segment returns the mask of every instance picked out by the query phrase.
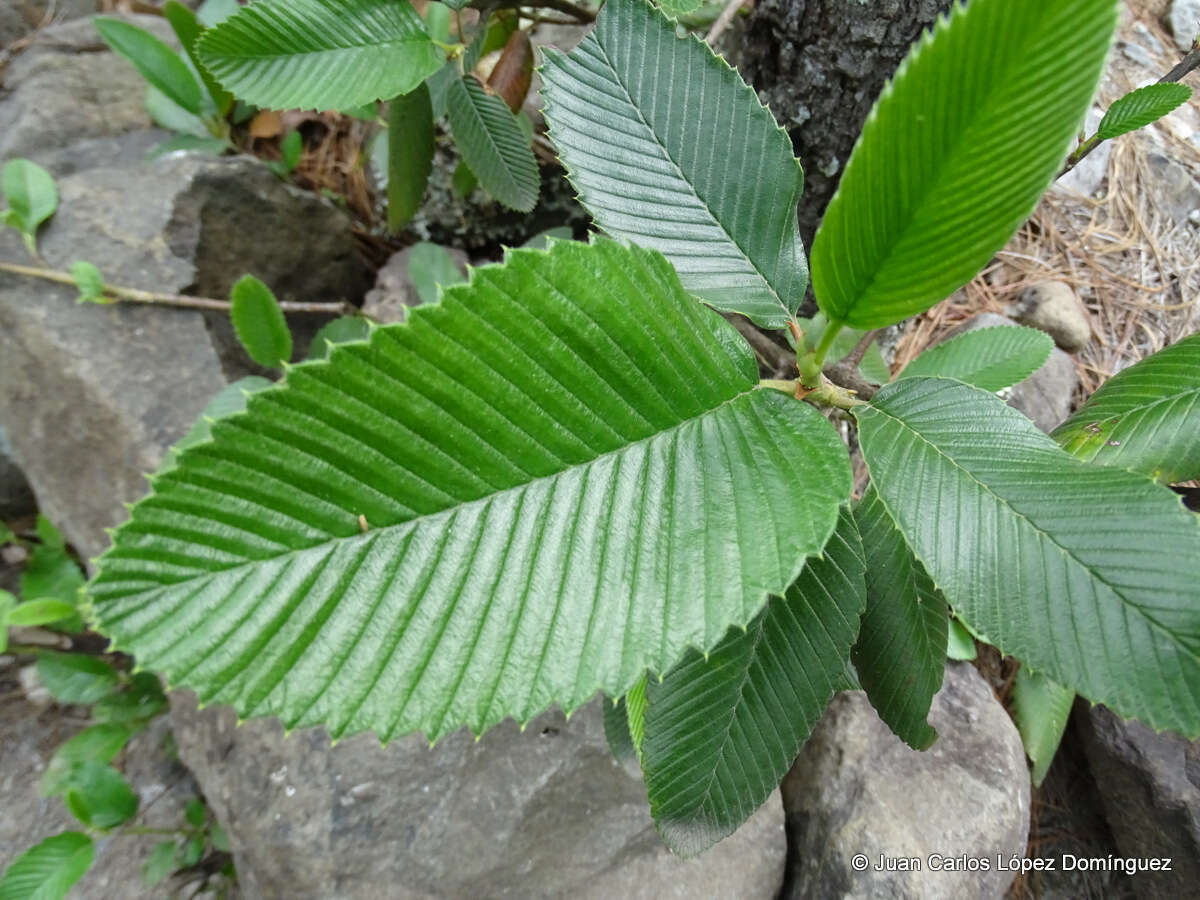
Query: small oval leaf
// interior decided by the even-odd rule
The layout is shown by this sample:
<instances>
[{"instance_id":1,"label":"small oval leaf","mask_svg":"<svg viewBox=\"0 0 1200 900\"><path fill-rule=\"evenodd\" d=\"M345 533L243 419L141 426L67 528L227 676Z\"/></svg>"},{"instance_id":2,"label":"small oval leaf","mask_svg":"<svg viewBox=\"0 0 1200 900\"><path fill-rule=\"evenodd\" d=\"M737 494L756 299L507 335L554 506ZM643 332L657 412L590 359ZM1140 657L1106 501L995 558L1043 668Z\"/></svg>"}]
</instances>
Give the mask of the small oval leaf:
<instances>
[{"instance_id":1,"label":"small oval leaf","mask_svg":"<svg viewBox=\"0 0 1200 900\"><path fill-rule=\"evenodd\" d=\"M251 358L264 367L277 368L290 359L292 348L292 339L286 320L272 291L260 280L251 275L245 275L233 287L231 293L231 318L239 340Z\"/></svg>"}]
</instances>

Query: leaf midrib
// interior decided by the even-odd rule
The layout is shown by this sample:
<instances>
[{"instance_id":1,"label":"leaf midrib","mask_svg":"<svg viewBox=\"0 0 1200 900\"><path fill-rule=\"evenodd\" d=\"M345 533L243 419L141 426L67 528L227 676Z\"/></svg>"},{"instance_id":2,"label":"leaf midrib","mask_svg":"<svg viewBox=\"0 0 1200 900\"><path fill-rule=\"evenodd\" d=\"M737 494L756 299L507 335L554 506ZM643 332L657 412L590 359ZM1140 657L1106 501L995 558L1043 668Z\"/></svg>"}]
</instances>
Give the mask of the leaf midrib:
<instances>
[{"instance_id":1,"label":"leaf midrib","mask_svg":"<svg viewBox=\"0 0 1200 900\"><path fill-rule=\"evenodd\" d=\"M1041 535L1067 558L1102 584L1126 607L1137 614L1146 624L1167 637L1169 642L1194 661L1200 664L1200 654L1190 648L1168 628L1146 612L1141 606L1126 597L1115 585L1077 558L1075 554L1056 540L1053 535L1036 525L1028 516L1014 508L1008 500L996 493L975 475L901 419L876 406L870 409L898 424L975 483L985 492L1003 505L1014 516L1023 521L1037 534ZM900 522L880 491L880 500L895 521ZM930 568L917 552L915 547L910 544L913 553L930 573ZM1063 451L1065 459L1073 459Z\"/></svg>"},{"instance_id":2,"label":"leaf midrib","mask_svg":"<svg viewBox=\"0 0 1200 900\"><path fill-rule=\"evenodd\" d=\"M398 49L410 44L432 44L427 37L418 34L402 38L364 44L352 44L338 45L300 52L289 52L282 50L266 53L240 53L209 49L207 54L220 60L233 61L257 61L278 62L349 53L360 53L365 51Z\"/></svg>"},{"instance_id":3,"label":"leaf midrib","mask_svg":"<svg viewBox=\"0 0 1200 900\"><path fill-rule=\"evenodd\" d=\"M598 37L595 43L601 52L614 80L621 88L638 119L652 136L666 158L674 168L680 180L690 188L693 196L700 202L704 209L762 281L771 296L782 310L785 316L790 318L792 313L764 272L749 255L746 249L730 232L723 221L715 214L706 197L702 196L696 186L687 178L678 162L671 153L656 130L645 118L640 107L635 101L629 88L621 77L620 72L612 61L603 43Z\"/></svg>"},{"instance_id":4,"label":"leaf midrib","mask_svg":"<svg viewBox=\"0 0 1200 900\"><path fill-rule=\"evenodd\" d=\"M1110 422L1117 422L1132 415L1147 412L1162 404L1172 403L1177 400L1184 399L1200 400L1200 387L1186 389L1174 394L1162 397L1148 403L1131 406L1121 411L1095 417L1079 415L1071 417L1077 420L1076 424L1064 423L1064 427L1069 424L1074 428L1085 419L1090 420L1088 424L1100 424Z\"/></svg>"}]
</instances>

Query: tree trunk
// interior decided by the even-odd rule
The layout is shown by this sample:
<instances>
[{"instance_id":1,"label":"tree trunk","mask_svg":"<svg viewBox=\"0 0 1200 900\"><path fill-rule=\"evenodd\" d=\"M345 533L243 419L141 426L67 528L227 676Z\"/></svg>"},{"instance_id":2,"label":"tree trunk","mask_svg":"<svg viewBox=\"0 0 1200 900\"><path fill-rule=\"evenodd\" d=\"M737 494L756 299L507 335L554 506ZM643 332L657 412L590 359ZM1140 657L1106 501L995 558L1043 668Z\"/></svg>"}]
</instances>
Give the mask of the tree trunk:
<instances>
[{"instance_id":1,"label":"tree trunk","mask_svg":"<svg viewBox=\"0 0 1200 900\"><path fill-rule=\"evenodd\" d=\"M799 209L799 222L806 247L810 242L870 109L888 79L922 30L932 24L938 12L949 8L951 0L758 0L736 55L740 70L791 136L807 180Z\"/></svg>"}]
</instances>

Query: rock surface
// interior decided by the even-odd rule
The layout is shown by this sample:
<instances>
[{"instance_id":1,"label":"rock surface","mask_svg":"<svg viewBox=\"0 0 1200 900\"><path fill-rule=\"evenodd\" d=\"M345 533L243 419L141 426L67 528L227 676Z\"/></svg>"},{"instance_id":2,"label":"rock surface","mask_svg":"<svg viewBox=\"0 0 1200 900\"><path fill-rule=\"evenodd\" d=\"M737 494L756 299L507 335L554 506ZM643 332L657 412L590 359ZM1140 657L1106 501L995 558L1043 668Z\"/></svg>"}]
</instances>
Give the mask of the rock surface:
<instances>
[{"instance_id":1,"label":"rock surface","mask_svg":"<svg viewBox=\"0 0 1200 900\"><path fill-rule=\"evenodd\" d=\"M36 512L36 501L24 473L12 458L12 452L6 430L0 424L0 521L16 518Z\"/></svg>"},{"instance_id":2,"label":"rock surface","mask_svg":"<svg viewBox=\"0 0 1200 900\"><path fill-rule=\"evenodd\" d=\"M1051 336L1059 348L1069 353L1075 353L1083 349L1091 339L1091 324L1086 311L1073 289L1067 283L1056 281L1045 281L1033 285L1022 292L1015 307L1014 318L1021 324L1042 330Z\"/></svg>"},{"instance_id":3,"label":"rock surface","mask_svg":"<svg viewBox=\"0 0 1200 900\"><path fill-rule=\"evenodd\" d=\"M285 737L277 720L253 721L235 728L233 712L223 707L198 712L192 699L172 694L172 718L181 753L231 837L242 887L249 897L415 900L419 898L499 897L646 898L729 898L735 900L776 898L782 881L785 851L782 811L777 793L740 831L695 861L673 858L653 831L641 778L614 762L605 742L600 707L592 703L566 721L560 713L547 713L522 732L508 721L476 741L463 731L430 748L419 735L399 740L384 748L366 734L331 747L323 730L307 730Z\"/></svg>"},{"instance_id":4,"label":"rock surface","mask_svg":"<svg viewBox=\"0 0 1200 900\"><path fill-rule=\"evenodd\" d=\"M1177 45L1180 51L1185 52L1191 47L1193 41L1200 33L1200 0L1172 0L1168 15L1168 21Z\"/></svg>"},{"instance_id":5,"label":"rock surface","mask_svg":"<svg viewBox=\"0 0 1200 900\"><path fill-rule=\"evenodd\" d=\"M27 36L40 26L83 16L96 12L98 3L94 0L0 0L0 50L11 43Z\"/></svg>"},{"instance_id":6,"label":"rock surface","mask_svg":"<svg viewBox=\"0 0 1200 900\"><path fill-rule=\"evenodd\" d=\"M44 513L59 524L80 553L91 558L108 544L103 530L126 519L123 503L137 500L146 490L143 474L156 468L167 447L184 433L211 396L224 385L222 362L229 377L241 376L249 368L224 314L130 305L76 305L74 289L0 273L0 424L7 426L14 457L32 483ZM362 274L345 218L328 204L310 194L288 188L255 161L180 156L137 167L98 168L59 180L60 209L40 234L39 247L50 267L65 268L78 258L95 262L109 283L165 292L202 292L221 297L240 274L253 271L284 297L316 300L351 295L362 287ZM8 230L0 236L0 260L29 263L18 237Z\"/></svg>"},{"instance_id":7,"label":"rock surface","mask_svg":"<svg viewBox=\"0 0 1200 900\"><path fill-rule=\"evenodd\" d=\"M997 871L996 856L1022 858L1026 847L1030 799L1027 767L1018 731L980 674L968 664L950 663L928 718L940 735L929 751L917 752L904 745L877 716L862 691L837 694L785 780L782 789L790 843L788 880L783 900L874 897L966 900L1003 897L1015 873ZM990 872L930 871L929 855L990 859ZM874 871L880 858L918 857L921 871ZM863 872L854 860L860 853L870 862Z\"/></svg>"},{"instance_id":8,"label":"rock surface","mask_svg":"<svg viewBox=\"0 0 1200 900\"><path fill-rule=\"evenodd\" d=\"M1140 872L1129 880L1140 899L1200 897L1200 743L1169 733L1157 733L1138 722L1122 720L1104 706L1092 706L1077 718L1089 764L1103 800L1107 819L1122 857L1147 858L1171 857L1172 872Z\"/></svg>"},{"instance_id":9,"label":"rock surface","mask_svg":"<svg viewBox=\"0 0 1200 900\"><path fill-rule=\"evenodd\" d=\"M421 305L422 301L409 269L413 248L407 247L391 256L385 264L377 273L375 287L366 294L362 310L363 314L382 324L404 321L407 308ZM469 259L466 253L456 248L445 248L461 272L466 276Z\"/></svg>"},{"instance_id":10,"label":"rock surface","mask_svg":"<svg viewBox=\"0 0 1200 900\"><path fill-rule=\"evenodd\" d=\"M1055 347L1046 363L1034 374L1006 391L1008 405L1018 409L1035 423L1042 431L1049 432L1063 422L1070 413L1072 398L1079 384L1078 374L1070 355ZM943 340L971 330L1001 325L1012 326L1018 324L1011 319L992 313L983 313L973 317L946 334Z\"/></svg>"}]
</instances>

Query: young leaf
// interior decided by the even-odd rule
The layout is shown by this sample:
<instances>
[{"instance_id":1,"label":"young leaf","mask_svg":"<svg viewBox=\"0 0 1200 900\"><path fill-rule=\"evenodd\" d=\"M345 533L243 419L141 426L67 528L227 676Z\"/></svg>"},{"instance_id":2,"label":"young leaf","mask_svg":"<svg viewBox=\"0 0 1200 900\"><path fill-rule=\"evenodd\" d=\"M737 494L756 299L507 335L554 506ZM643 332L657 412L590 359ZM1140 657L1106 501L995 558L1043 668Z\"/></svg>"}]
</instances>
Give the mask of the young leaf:
<instances>
[{"instance_id":1,"label":"young leaf","mask_svg":"<svg viewBox=\"0 0 1200 900\"><path fill-rule=\"evenodd\" d=\"M1070 456L995 395L944 378L911 378L883 387L868 406L856 407L862 449L880 498L952 608L998 648L1125 717L1194 737L1200 734L1200 607L1195 603L1200 576L1200 518L1187 511L1172 492L1136 473L1086 464Z\"/></svg>"},{"instance_id":2,"label":"young leaf","mask_svg":"<svg viewBox=\"0 0 1200 900\"><path fill-rule=\"evenodd\" d=\"M42 685L61 703L84 704L94 703L113 692L118 687L118 676L116 671L109 663L97 658L77 653L62 653L51 651L41 651L37 663L37 672Z\"/></svg>"},{"instance_id":3,"label":"young leaf","mask_svg":"<svg viewBox=\"0 0 1200 900\"><path fill-rule=\"evenodd\" d=\"M975 639L959 620L950 618L947 639L946 655L949 659L957 661L974 661L977 657L977 651Z\"/></svg>"},{"instance_id":4,"label":"young leaf","mask_svg":"<svg viewBox=\"0 0 1200 900\"><path fill-rule=\"evenodd\" d=\"M940 376L952 378L987 391L997 391L1022 381L1041 367L1049 357L1054 345L1048 334L1036 329L1020 326L996 326L969 331L929 348L914 360L898 375L897 379L921 376Z\"/></svg>"},{"instance_id":5,"label":"young leaf","mask_svg":"<svg viewBox=\"0 0 1200 900\"><path fill-rule=\"evenodd\" d=\"M5 163L0 178L14 225L32 240L39 226L55 212L58 202L58 192L53 177L41 166L27 159L17 158Z\"/></svg>"},{"instance_id":6,"label":"young leaf","mask_svg":"<svg viewBox=\"0 0 1200 900\"><path fill-rule=\"evenodd\" d=\"M890 380L890 372L877 343L873 341L868 347L858 367L861 375L877 384L882 384ZM851 328L843 328L836 334L827 357L828 364L838 362L854 350L864 332ZM805 334L806 340L814 345L819 341L829 324L824 314L818 312L812 319L798 318L797 323Z\"/></svg>"},{"instance_id":7,"label":"young leaf","mask_svg":"<svg viewBox=\"0 0 1200 900\"><path fill-rule=\"evenodd\" d=\"M86 302L103 303L112 302L104 293L105 287L101 273L94 264L86 261L77 261L71 265L71 273L74 278L80 294L76 301L82 303Z\"/></svg>"},{"instance_id":8,"label":"young leaf","mask_svg":"<svg viewBox=\"0 0 1200 900\"><path fill-rule=\"evenodd\" d=\"M811 559L782 597L774 597L745 630L736 627L706 655L693 650L660 681L649 678L642 759L651 809L659 833L674 851L686 857L698 854L737 829L765 801L787 771L840 683L848 654L858 632L858 620L866 602L862 548L853 516L843 507L836 530L820 556Z\"/></svg>"},{"instance_id":9,"label":"young leaf","mask_svg":"<svg viewBox=\"0 0 1200 900\"><path fill-rule=\"evenodd\" d=\"M1200 478L1200 333L1194 334L1118 373L1102 385L1080 408L1051 434L1074 457L1097 464L1132 469L1167 483Z\"/></svg>"},{"instance_id":10,"label":"young leaf","mask_svg":"<svg viewBox=\"0 0 1200 900\"><path fill-rule=\"evenodd\" d=\"M62 537L43 516L39 516L38 534L42 538L41 542L33 547L20 580L22 596L58 600L65 604L76 605L79 589L84 583L84 578L79 566L67 552ZM77 631L73 622L71 627L60 630ZM77 619L80 628L82 622Z\"/></svg>"},{"instance_id":11,"label":"young leaf","mask_svg":"<svg viewBox=\"0 0 1200 900\"><path fill-rule=\"evenodd\" d=\"M1033 673L1023 665L1018 671L1013 692L1013 713L1026 753L1033 764L1031 776L1034 785L1040 787L1058 749L1076 696L1074 691L1055 682L1040 673Z\"/></svg>"},{"instance_id":12,"label":"young leaf","mask_svg":"<svg viewBox=\"0 0 1200 900\"><path fill-rule=\"evenodd\" d=\"M299 164L303 151L303 141L301 133L297 130L293 130L284 137L280 144L281 157L280 161L288 174L294 171Z\"/></svg>"},{"instance_id":13,"label":"young leaf","mask_svg":"<svg viewBox=\"0 0 1200 900\"><path fill-rule=\"evenodd\" d=\"M432 166L435 147L432 106L428 86L423 82L408 94L394 98L389 102L387 208L389 230L394 233L399 232L412 220L423 200Z\"/></svg>"},{"instance_id":14,"label":"young leaf","mask_svg":"<svg viewBox=\"0 0 1200 900\"><path fill-rule=\"evenodd\" d=\"M231 318L239 340L251 358L264 367L277 368L290 359L292 351L292 339L286 320L273 293L267 285L252 275L245 275L235 283L231 291Z\"/></svg>"},{"instance_id":15,"label":"young leaf","mask_svg":"<svg viewBox=\"0 0 1200 900\"><path fill-rule=\"evenodd\" d=\"M289 367L283 385L250 396L246 413L213 422L211 442L186 449L118 531L89 588L94 622L122 648L211 703L232 703L243 717L277 715L291 728L323 721L335 737L370 728L385 739L419 730L434 740L466 724L479 733L509 715L524 722L554 702L570 712L600 691L622 696L647 670L664 671L690 646L711 648L731 626L744 624L822 548L850 491L849 461L839 435L816 409L778 392L759 390L754 358L736 332L683 290L668 262L656 253L604 243L563 242L543 251L512 250L505 263L473 270L470 283L446 290L439 304L416 307L406 323L374 328L369 342L341 345L328 360Z\"/></svg>"},{"instance_id":16,"label":"young leaf","mask_svg":"<svg viewBox=\"0 0 1200 900\"><path fill-rule=\"evenodd\" d=\"M468 198L478 186L478 180L465 161L460 160L453 171L451 178L451 185L454 196L459 199Z\"/></svg>"},{"instance_id":17,"label":"young leaf","mask_svg":"<svg viewBox=\"0 0 1200 900\"><path fill-rule=\"evenodd\" d=\"M211 99L219 117L224 118L232 108L234 100L233 95L224 90L201 62L197 53L197 42L206 29L201 23L193 11L176 0L168 0L163 9L163 13L179 40L185 52L192 63Z\"/></svg>"},{"instance_id":18,"label":"young leaf","mask_svg":"<svg viewBox=\"0 0 1200 900\"><path fill-rule=\"evenodd\" d=\"M881 719L906 743L919 751L932 745L938 733L925 721L934 696L942 685L946 657L948 608L945 600L907 544L872 485L854 511L861 535L866 561L867 604L852 656L860 683Z\"/></svg>"},{"instance_id":19,"label":"young leaf","mask_svg":"<svg viewBox=\"0 0 1200 900\"><path fill-rule=\"evenodd\" d=\"M408 264L409 275L422 303L433 303L437 301L440 288L446 288L467 280L466 276L448 250L438 245L428 242L420 242L411 248Z\"/></svg>"},{"instance_id":20,"label":"young leaf","mask_svg":"<svg viewBox=\"0 0 1200 900\"><path fill-rule=\"evenodd\" d=\"M16 607L9 612L7 617L9 625L20 626L37 626L50 624L74 617L78 613L74 603L68 603L55 599L45 598L26 602Z\"/></svg>"},{"instance_id":21,"label":"young leaf","mask_svg":"<svg viewBox=\"0 0 1200 900\"><path fill-rule=\"evenodd\" d=\"M314 337L309 348L308 359L318 360L328 358L333 345L350 342L368 340L372 323L364 316L341 316L321 328Z\"/></svg>"},{"instance_id":22,"label":"young leaf","mask_svg":"<svg viewBox=\"0 0 1200 900\"><path fill-rule=\"evenodd\" d=\"M672 17L677 17L681 15L693 12L699 8L702 4L703 0L658 0L658 5L664 12Z\"/></svg>"},{"instance_id":23,"label":"young leaf","mask_svg":"<svg viewBox=\"0 0 1200 900\"><path fill-rule=\"evenodd\" d=\"M804 178L787 135L732 68L695 37L677 38L674 25L644 0L608 0L598 17L595 29L568 56L546 48L542 74L549 131L584 206L607 233L663 252L676 268L686 289L720 310L742 313L763 327L783 327L802 301L809 279L795 213Z\"/></svg>"},{"instance_id":24,"label":"young leaf","mask_svg":"<svg viewBox=\"0 0 1200 900\"><path fill-rule=\"evenodd\" d=\"M123 775L111 766L95 760L74 763L68 775L64 801L70 812L86 826L98 829L108 829L124 823L137 814L138 798Z\"/></svg>"},{"instance_id":25,"label":"young leaf","mask_svg":"<svg viewBox=\"0 0 1200 900\"><path fill-rule=\"evenodd\" d=\"M157 676L147 672L139 672L133 676L132 683L119 693L111 694L92 705L93 722L119 724L135 731L141 730L156 716L166 709L166 699Z\"/></svg>"},{"instance_id":26,"label":"young leaf","mask_svg":"<svg viewBox=\"0 0 1200 900\"><path fill-rule=\"evenodd\" d=\"M812 247L813 286L818 303L831 320L867 329L889 325L929 308L969 280L1019 227L1060 168L1095 91L1116 21L1114 0L973 0L966 6L957 3L914 47L877 103L848 162Z\"/></svg>"},{"instance_id":27,"label":"young leaf","mask_svg":"<svg viewBox=\"0 0 1200 900\"><path fill-rule=\"evenodd\" d=\"M540 183L538 169L530 145L514 115L499 97L488 94L480 83L472 76L463 76L448 87L447 102L450 125L456 145L482 187L497 201L517 211L527 212L533 209L537 201Z\"/></svg>"},{"instance_id":28,"label":"young leaf","mask_svg":"<svg viewBox=\"0 0 1200 900\"><path fill-rule=\"evenodd\" d=\"M239 12L204 34L197 45L200 59L217 80L237 97L261 107L276 109L327 109L346 108L407 94L446 62L443 53L432 43L411 3L392 0L289 0L285 2L258 2L241 8Z\"/></svg>"},{"instance_id":29,"label":"young leaf","mask_svg":"<svg viewBox=\"0 0 1200 900\"><path fill-rule=\"evenodd\" d=\"M72 737L58 747L51 758L41 780L39 789L42 796L55 796L63 793L69 788L71 772L75 764L90 761L104 764L111 762L124 747L132 735L132 731L122 724L105 723L90 726Z\"/></svg>"},{"instance_id":30,"label":"young leaf","mask_svg":"<svg viewBox=\"0 0 1200 900\"><path fill-rule=\"evenodd\" d=\"M148 83L161 92L177 105L193 115L200 115L204 109L202 87L187 66L172 49L148 31L118 19L97 16L93 21L101 37L110 48L131 63Z\"/></svg>"},{"instance_id":31,"label":"young leaf","mask_svg":"<svg viewBox=\"0 0 1200 900\"><path fill-rule=\"evenodd\" d=\"M193 797L186 803L184 813L186 822L194 827L198 828L204 825L207 819L207 810L202 800L197 797Z\"/></svg>"},{"instance_id":32,"label":"young leaf","mask_svg":"<svg viewBox=\"0 0 1200 900\"><path fill-rule=\"evenodd\" d=\"M642 749L645 732L645 718L647 707L647 677L643 674L628 691L624 698L624 706L627 718L627 725L631 742L636 756L640 763L642 756Z\"/></svg>"},{"instance_id":33,"label":"young leaf","mask_svg":"<svg viewBox=\"0 0 1200 900\"><path fill-rule=\"evenodd\" d=\"M424 18L426 30L432 40L447 44L451 42L451 24L452 20L450 7L437 0L431 0L426 7Z\"/></svg>"},{"instance_id":34,"label":"young leaf","mask_svg":"<svg viewBox=\"0 0 1200 900\"><path fill-rule=\"evenodd\" d=\"M175 841L169 840L158 843L147 858L142 869L142 881L148 887L153 887L160 883L175 871L177 847Z\"/></svg>"},{"instance_id":35,"label":"young leaf","mask_svg":"<svg viewBox=\"0 0 1200 900\"><path fill-rule=\"evenodd\" d=\"M1166 115L1190 99L1192 92L1190 87L1177 83L1170 82L1150 84L1135 90L1123 96L1112 104L1101 121L1097 133L1098 139L1108 140L1143 127Z\"/></svg>"},{"instance_id":36,"label":"young leaf","mask_svg":"<svg viewBox=\"0 0 1200 900\"><path fill-rule=\"evenodd\" d=\"M603 718L606 740L615 759L621 763L638 758L632 739L626 708L625 697L619 698L615 701L608 697L602 699L603 709Z\"/></svg>"},{"instance_id":37,"label":"young leaf","mask_svg":"<svg viewBox=\"0 0 1200 900\"><path fill-rule=\"evenodd\" d=\"M0 900L61 900L90 867L94 854L94 846L91 838L79 832L69 831L49 837L14 860L0 880Z\"/></svg>"}]
</instances>

